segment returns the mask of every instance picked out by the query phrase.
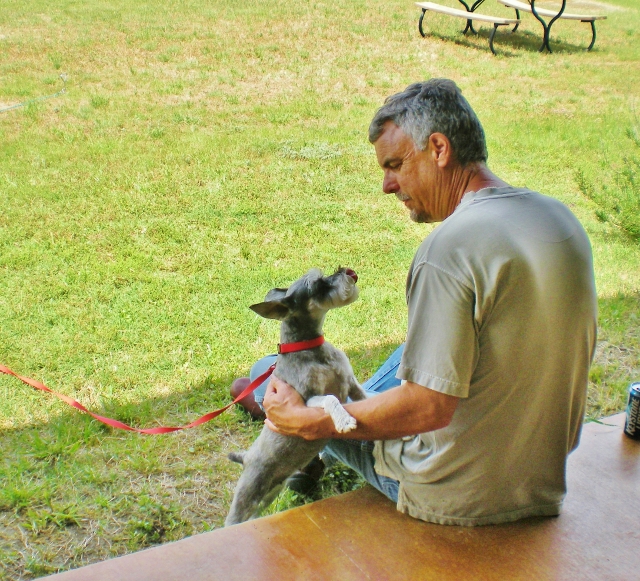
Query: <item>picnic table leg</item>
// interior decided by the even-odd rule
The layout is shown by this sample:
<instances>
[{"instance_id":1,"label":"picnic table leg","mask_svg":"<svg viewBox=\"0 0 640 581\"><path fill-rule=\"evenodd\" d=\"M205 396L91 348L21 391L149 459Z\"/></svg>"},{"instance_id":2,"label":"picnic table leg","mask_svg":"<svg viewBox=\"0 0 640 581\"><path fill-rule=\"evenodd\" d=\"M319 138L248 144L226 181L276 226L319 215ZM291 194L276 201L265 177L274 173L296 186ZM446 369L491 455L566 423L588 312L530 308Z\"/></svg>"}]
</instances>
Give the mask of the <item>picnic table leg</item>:
<instances>
[{"instance_id":1,"label":"picnic table leg","mask_svg":"<svg viewBox=\"0 0 640 581\"><path fill-rule=\"evenodd\" d=\"M531 10L532 8L532 13L539 21L542 24L544 32L543 35L543 42L538 52L543 52L546 47L549 53L552 53L549 42L550 36L550 29L557 19L558 20L563 13L566 7L566 0L562 0L562 5L559 12L552 18L548 25L546 23L540 16L537 12L535 8L535 0L530 0Z\"/></svg>"},{"instance_id":2,"label":"picnic table leg","mask_svg":"<svg viewBox=\"0 0 640 581\"><path fill-rule=\"evenodd\" d=\"M529 4L531 4L532 13L536 19L540 22L543 28L543 39L542 44L539 49L539 52L543 52L546 47L551 53L551 50L548 44L548 27L546 23L542 18L537 12L535 8L535 2L533 1Z\"/></svg>"},{"instance_id":3,"label":"picnic table leg","mask_svg":"<svg viewBox=\"0 0 640 581\"><path fill-rule=\"evenodd\" d=\"M426 11L423 7L419 20L418 27L420 33L422 37L426 36L423 29L423 22ZM471 29L474 34L478 34L473 28L471 20L467 20L467 25L462 34L466 34L467 30Z\"/></svg>"},{"instance_id":4,"label":"picnic table leg","mask_svg":"<svg viewBox=\"0 0 640 581\"><path fill-rule=\"evenodd\" d=\"M595 23L594 19L589 21L581 21L584 22L590 22L592 31L592 40L588 48L587 47L587 51L591 51L595 43L596 39L596 34Z\"/></svg>"},{"instance_id":5,"label":"picnic table leg","mask_svg":"<svg viewBox=\"0 0 640 581\"><path fill-rule=\"evenodd\" d=\"M494 27L491 33L489 41L489 46L492 53L497 56L497 54L493 46L494 38L496 33L499 26L506 26L506 24L494 23Z\"/></svg>"},{"instance_id":6,"label":"picnic table leg","mask_svg":"<svg viewBox=\"0 0 640 581\"><path fill-rule=\"evenodd\" d=\"M552 53L551 49L549 45L550 31L553 24L560 18L564 11L566 7L566 0L562 0L562 5L560 10L556 16L552 18L547 27L547 34L546 45L549 52Z\"/></svg>"},{"instance_id":7,"label":"picnic table leg","mask_svg":"<svg viewBox=\"0 0 640 581\"><path fill-rule=\"evenodd\" d=\"M419 19L418 29L422 37L426 36L423 30L423 21L426 11L423 7L422 12L422 13Z\"/></svg>"},{"instance_id":8,"label":"picnic table leg","mask_svg":"<svg viewBox=\"0 0 640 581\"><path fill-rule=\"evenodd\" d=\"M466 22L466 26L462 33L466 35L467 31L470 30L473 34L477 34L477 33L473 27L473 21L468 19Z\"/></svg>"},{"instance_id":9,"label":"picnic table leg","mask_svg":"<svg viewBox=\"0 0 640 581\"><path fill-rule=\"evenodd\" d=\"M514 32L518 29L520 22L518 22L517 23L512 30L512 34ZM520 19L520 14L518 9L515 9L516 15L516 17L518 20L519 21Z\"/></svg>"},{"instance_id":10,"label":"picnic table leg","mask_svg":"<svg viewBox=\"0 0 640 581\"><path fill-rule=\"evenodd\" d=\"M484 0L477 0L470 8L468 4L463 0L458 0L465 8L467 12L474 12L476 8L484 2ZM472 20L468 19L465 29L463 30L463 34L466 34L469 29L473 34L477 34L477 31L474 29Z\"/></svg>"}]
</instances>

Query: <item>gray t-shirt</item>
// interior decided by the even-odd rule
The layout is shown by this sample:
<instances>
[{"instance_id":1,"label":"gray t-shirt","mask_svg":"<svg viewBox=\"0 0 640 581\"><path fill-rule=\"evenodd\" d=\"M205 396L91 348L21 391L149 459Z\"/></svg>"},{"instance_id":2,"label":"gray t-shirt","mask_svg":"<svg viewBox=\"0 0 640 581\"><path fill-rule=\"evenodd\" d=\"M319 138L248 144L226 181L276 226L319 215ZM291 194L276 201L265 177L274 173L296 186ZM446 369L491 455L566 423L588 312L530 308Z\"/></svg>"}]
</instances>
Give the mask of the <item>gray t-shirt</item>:
<instances>
[{"instance_id":1,"label":"gray t-shirt","mask_svg":"<svg viewBox=\"0 0 640 581\"><path fill-rule=\"evenodd\" d=\"M584 416L589 367L595 347L597 307L590 242L577 219L562 203L529 190L506 187L467 193L458 208L424 240L416 254L406 283L409 320L406 344L397 377L461 399L449 427L400 440L376 442L375 453L377 473L400 480L398 509L420 519L443 524L479 525L506 522L529 516L558 515L566 491L565 470L567 454L577 446Z\"/></svg>"}]
</instances>

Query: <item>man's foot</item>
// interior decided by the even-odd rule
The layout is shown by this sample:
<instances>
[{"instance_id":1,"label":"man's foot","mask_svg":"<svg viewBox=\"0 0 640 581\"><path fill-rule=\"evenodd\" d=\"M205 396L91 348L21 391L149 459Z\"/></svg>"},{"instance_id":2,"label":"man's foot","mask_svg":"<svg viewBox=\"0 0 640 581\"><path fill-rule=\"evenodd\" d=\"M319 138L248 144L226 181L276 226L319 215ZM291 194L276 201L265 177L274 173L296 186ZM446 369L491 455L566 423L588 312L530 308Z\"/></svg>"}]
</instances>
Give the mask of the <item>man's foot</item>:
<instances>
[{"instance_id":1,"label":"man's foot","mask_svg":"<svg viewBox=\"0 0 640 581\"><path fill-rule=\"evenodd\" d=\"M237 403L249 413L253 419L260 420L264 420L266 416L264 412L255 401L253 392L237 402ZM235 380L230 387L230 395L234 400L247 388L251 381L248 377L242 377Z\"/></svg>"},{"instance_id":2,"label":"man's foot","mask_svg":"<svg viewBox=\"0 0 640 581\"><path fill-rule=\"evenodd\" d=\"M301 470L294 473L286 482L288 488L299 494L307 495L314 491L318 484L325 470L325 464L318 455L310 463Z\"/></svg>"}]
</instances>

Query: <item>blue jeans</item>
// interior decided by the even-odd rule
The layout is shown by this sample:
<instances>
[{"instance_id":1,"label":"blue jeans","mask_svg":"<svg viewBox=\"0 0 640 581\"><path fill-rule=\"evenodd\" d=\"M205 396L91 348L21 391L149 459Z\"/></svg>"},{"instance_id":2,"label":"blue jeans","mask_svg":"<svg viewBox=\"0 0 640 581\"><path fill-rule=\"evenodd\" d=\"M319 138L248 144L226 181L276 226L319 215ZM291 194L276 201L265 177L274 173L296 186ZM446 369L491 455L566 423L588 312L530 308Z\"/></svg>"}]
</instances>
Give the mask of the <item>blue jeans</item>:
<instances>
[{"instance_id":1,"label":"blue jeans","mask_svg":"<svg viewBox=\"0 0 640 581\"><path fill-rule=\"evenodd\" d=\"M322 453L323 459L328 463L338 460L358 472L366 481L393 501L397 503L399 481L390 478L378 475L374 468L375 462L373 454L374 443L370 441L363 441L344 439L336 439L329 442ZM371 396L381 393L400 384L400 380L395 377L400 361L404 345L400 345L370 379L361 386ZM256 362L250 370L250 379L254 380L267 370L276 360L277 355L269 355ZM255 400L261 407L269 380L268 378L255 390L254 395Z\"/></svg>"}]
</instances>

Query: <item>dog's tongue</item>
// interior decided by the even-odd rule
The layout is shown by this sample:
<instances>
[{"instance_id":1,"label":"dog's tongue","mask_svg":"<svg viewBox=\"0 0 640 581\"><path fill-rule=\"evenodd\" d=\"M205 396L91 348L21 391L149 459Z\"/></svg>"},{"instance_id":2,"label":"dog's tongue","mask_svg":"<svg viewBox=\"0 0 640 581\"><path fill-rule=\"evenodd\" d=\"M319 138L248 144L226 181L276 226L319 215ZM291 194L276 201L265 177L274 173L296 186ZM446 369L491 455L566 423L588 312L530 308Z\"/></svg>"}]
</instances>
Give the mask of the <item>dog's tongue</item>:
<instances>
[{"instance_id":1,"label":"dog's tongue","mask_svg":"<svg viewBox=\"0 0 640 581\"><path fill-rule=\"evenodd\" d=\"M358 281L358 277L355 271L349 268L348 267L345 271L345 273L349 276L356 282Z\"/></svg>"}]
</instances>

